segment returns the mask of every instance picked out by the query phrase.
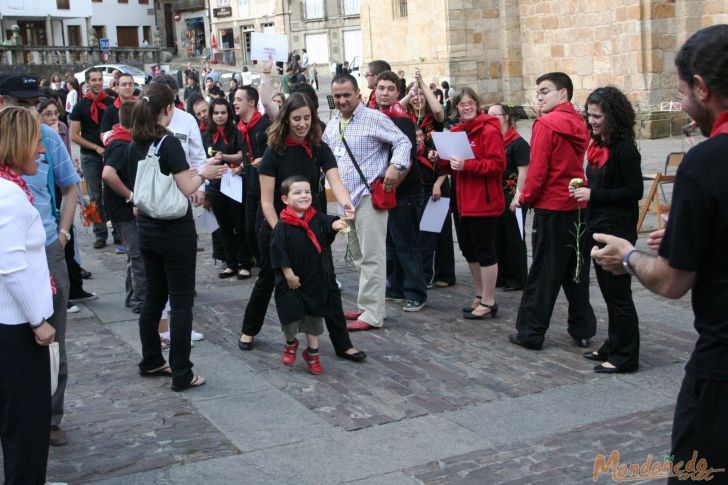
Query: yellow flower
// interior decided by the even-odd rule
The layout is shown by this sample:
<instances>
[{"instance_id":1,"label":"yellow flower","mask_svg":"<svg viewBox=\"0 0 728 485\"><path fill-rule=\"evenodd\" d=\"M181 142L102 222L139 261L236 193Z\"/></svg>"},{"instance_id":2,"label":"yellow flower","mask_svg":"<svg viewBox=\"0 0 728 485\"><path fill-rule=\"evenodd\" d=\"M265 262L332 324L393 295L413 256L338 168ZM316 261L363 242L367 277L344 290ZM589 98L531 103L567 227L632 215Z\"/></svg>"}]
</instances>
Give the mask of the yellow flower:
<instances>
[{"instance_id":1,"label":"yellow flower","mask_svg":"<svg viewBox=\"0 0 728 485\"><path fill-rule=\"evenodd\" d=\"M208 147L208 152L207 150L208 157L212 157L218 152L212 147Z\"/></svg>"},{"instance_id":2,"label":"yellow flower","mask_svg":"<svg viewBox=\"0 0 728 485\"><path fill-rule=\"evenodd\" d=\"M572 186L576 188L579 188L583 186L583 179L581 178L572 178L570 182L570 186Z\"/></svg>"}]
</instances>

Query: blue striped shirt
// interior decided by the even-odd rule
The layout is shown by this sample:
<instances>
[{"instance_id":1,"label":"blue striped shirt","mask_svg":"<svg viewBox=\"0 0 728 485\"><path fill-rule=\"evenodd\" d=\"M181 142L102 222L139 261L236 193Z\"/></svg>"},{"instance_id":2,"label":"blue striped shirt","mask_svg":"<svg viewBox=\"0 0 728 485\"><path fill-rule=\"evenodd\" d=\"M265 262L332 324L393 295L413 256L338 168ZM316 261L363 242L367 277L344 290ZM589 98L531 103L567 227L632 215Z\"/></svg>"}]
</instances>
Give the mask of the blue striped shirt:
<instances>
[{"instance_id":1,"label":"blue striped shirt","mask_svg":"<svg viewBox=\"0 0 728 485\"><path fill-rule=\"evenodd\" d=\"M78 183L80 179L74 167L66 147L59 135L49 126L41 124L43 140L47 153L40 155L36 161L38 166L38 174L31 176L23 176L34 196L34 206L39 212L46 234L46 247L58 240L58 225L55 209L52 204L52 199L48 182L49 158L52 163L54 182L61 190Z\"/></svg>"},{"instance_id":2,"label":"blue striped shirt","mask_svg":"<svg viewBox=\"0 0 728 485\"><path fill-rule=\"evenodd\" d=\"M349 191L353 205L358 206L361 198L369 192L353 164L343 144L341 129L350 148L369 184L377 178L383 176L390 162L390 150L391 152L391 163L399 168L408 168L410 163L409 159L411 144L406 135L396 127L389 117L377 110L367 108L364 104L359 103L348 123L342 124L340 112L328 123L322 139L327 143L336 157L339 172L343 183Z\"/></svg>"}]
</instances>

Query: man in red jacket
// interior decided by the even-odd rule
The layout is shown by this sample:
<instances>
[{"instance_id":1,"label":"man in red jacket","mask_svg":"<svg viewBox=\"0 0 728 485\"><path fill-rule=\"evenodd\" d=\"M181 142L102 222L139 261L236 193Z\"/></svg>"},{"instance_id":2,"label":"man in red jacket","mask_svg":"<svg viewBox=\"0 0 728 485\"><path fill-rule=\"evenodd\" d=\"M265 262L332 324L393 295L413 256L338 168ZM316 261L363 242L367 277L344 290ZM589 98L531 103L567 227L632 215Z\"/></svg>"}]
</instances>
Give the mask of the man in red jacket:
<instances>
[{"instance_id":1,"label":"man in red jacket","mask_svg":"<svg viewBox=\"0 0 728 485\"><path fill-rule=\"evenodd\" d=\"M569 196L568 187L572 179L583 177L584 156L589 137L584 119L571 103L573 84L568 75L560 72L543 74L537 80L537 98L542 116L534 123L531 142L531 161L528 174L518 204L534 208L532 262L520 305L516 323L517 333L509 335L510 342L534 350L541 349L559 291L562 287L569 303L568 314L568 331L577 346L587 347L590 339L596 333L596 319L589 301L589 245L582 233L578 254L576 250L577 221L584 217L575 200Z\"/></svg>"}]
</instances>

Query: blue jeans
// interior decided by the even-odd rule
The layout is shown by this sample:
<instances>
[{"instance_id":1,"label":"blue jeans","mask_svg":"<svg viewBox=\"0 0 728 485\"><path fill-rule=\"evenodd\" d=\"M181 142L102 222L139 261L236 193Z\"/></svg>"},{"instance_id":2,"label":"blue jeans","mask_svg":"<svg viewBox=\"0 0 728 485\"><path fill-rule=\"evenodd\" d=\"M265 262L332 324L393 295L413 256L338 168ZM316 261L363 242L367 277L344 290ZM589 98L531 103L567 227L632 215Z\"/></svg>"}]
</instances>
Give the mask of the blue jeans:
<instances>
[{"instance_id":1,"label":"blue jeans","mask_svg":"<svg viewBox=\"0 0 728 485\"><path fill-rule=\"evenodd\" d=\"M427 293L421 255L419 229L421 199L422 194L415 194L397 197L397 206L389 211L387 231L387 293L394 297L403 297L408 300L423 302L427 301Z\"/></svg>"},{"instance_id":2,"label":"blue jeans","mask_svg":"<svg viewBox=\"0 0 728 485\"><path fill-rule=\"evenodd\" d=\"M81 155L81 165L89 194L90 200L95 202L101 217L101 223L93 225L93 232L96 239L101 239L106 240L108 236L108 230L106 225L107 217L102 197L102 172L104 165L103 158L95 153L87 153Z\"/></svg>"}]
</instances>

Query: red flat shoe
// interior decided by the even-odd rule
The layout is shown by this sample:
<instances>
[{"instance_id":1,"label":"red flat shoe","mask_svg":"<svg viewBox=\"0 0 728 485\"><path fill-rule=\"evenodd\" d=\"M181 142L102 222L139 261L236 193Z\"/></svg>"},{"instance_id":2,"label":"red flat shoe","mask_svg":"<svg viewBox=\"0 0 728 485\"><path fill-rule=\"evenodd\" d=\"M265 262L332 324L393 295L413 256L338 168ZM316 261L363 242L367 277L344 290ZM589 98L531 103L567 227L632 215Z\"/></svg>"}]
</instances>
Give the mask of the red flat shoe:
<instances>
[{"instance_id":1,"label":"red flat shoe","mask_svg":"<svg viewBox=\"0 0 728 485\"><path fill-rule=\"evenodd\" d=\"M371 329L376 328L363 321L359 320L355 320L347 323L347 331L367 331Z\"/></svg>"},{"instance_id":2,"label":"red flat shoe","mask_svg":"<svg viewBox=\"0 0 728 485\"><path fill-rule=\"evenodd\" d=\"M286 344L284 348L283 354L283 358L282 358L284 365L288 366L292 366L295 362L297 357L297 350L299 345L299 341L294 338L294 344L290 345Z\"/></svg>"},{"instance_id":3,"label":"red flat shoe","mask_svg":"<svg viewBox=\"0 0 728 485\"><path fill-rule=\"evenodd\" d=\"M302 353L302 355L310 372L315 375L319 375L323 374L323 369L320 363L320 356L318 355L310 356L306 348Z\"/></svg>"},{"instance_id":4,"label":"red flat shoe","mask_svg":"<svg viewBox=\"0 0 728 485\"><path fill-rule=\"evenodd\" d=\"M357 311L344 312L345 319L350 320L356 320L363 314L363 310L355 310Z\"/></svg>"}]
</instances>

